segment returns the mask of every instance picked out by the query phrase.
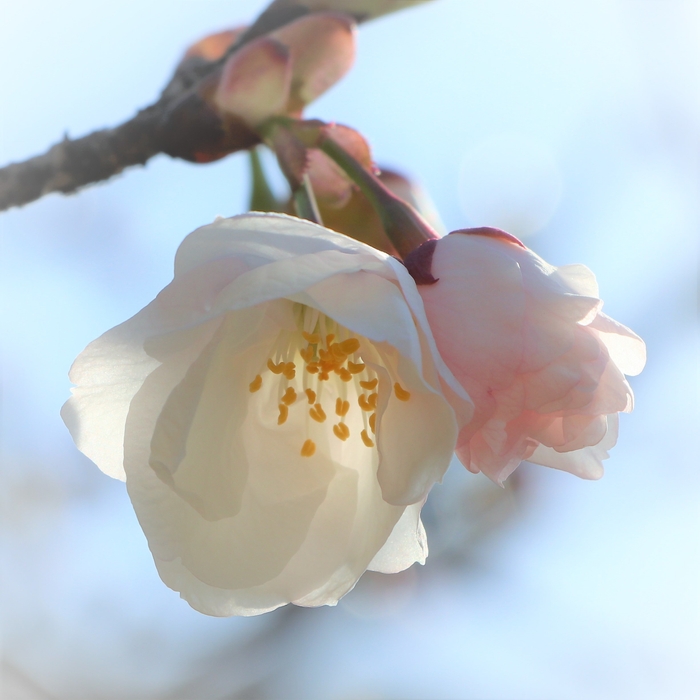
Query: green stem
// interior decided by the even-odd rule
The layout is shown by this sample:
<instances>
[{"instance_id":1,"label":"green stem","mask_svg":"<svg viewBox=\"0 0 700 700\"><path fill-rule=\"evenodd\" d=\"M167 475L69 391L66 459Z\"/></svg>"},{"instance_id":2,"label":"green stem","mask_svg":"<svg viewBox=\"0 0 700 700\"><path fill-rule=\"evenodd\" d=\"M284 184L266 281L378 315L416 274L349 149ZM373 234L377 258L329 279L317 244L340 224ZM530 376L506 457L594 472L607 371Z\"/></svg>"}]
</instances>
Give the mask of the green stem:
<instances>
[{"instance_id":1,"label":"green stem","mask_svg":"<svg viewBox=\"0 0 700 700\"><path fill-rule=\"evenodd\" d=\"M252 186L249 204L250 211L271 212L282 211L282 207L272 191L267 180L262 164L258 148L254 148L249 151L249 161L251 174Z\"/></svg>"},{"instance_id":2,"label":"green stem","mask_svg":"<svg viewBox=\"0 0 700 700\"><path fill-rule=\"evenodd\" d=\"M311 183L309 176L305 174L302 180L301 186L295 191L293 196L295 208L298 216L323 226L321 217Z\"/></svg>"}]
</instances>

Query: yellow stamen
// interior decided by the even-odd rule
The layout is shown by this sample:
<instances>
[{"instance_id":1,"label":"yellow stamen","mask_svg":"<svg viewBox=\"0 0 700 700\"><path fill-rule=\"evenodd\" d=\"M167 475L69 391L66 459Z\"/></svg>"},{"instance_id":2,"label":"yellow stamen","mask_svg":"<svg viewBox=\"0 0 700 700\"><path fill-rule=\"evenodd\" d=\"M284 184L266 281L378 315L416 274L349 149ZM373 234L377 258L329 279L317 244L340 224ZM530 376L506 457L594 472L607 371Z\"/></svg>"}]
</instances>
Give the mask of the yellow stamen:
<instances>
[{"instance_id":1,"label":"yellow stamen","mask_svg":"<svg viewBox=\"0 0 700 700\"><path fill-rule=\"evenodd\" d=\"M317 363L309 363L306 367L306 371L312 374L318 373L319 371L319 367Z\"/></svg>"},{"instance_id":2,"label":"yellow stamen","mask_svg":"<svg viewBox=\"0 0 700 700\"><path fill-rule=\"evenodd\" d=\"M286 379L290 380L295 378L296 374L295 368L295 364L292 362L288 362L286 363L282 363L283 369L282 371Z\"/></svg>"},{"instance_id":3,"label":"yellow stamen","mask_svg":"<svg viewBox=\"0 0 700 700\"><path fill-rule=\"evenodd\" d=\"M370 381L360 381L360 386L365 389L370 391L375 389L378 383L378 379L376 378Z\"/></svg>"},{"instance_id":4,"label":"yellow stamen","mask_svg":"<svg viewBox=\"0 0 700 700\"><path fill-rule=\"evenodd\" d=\"M348 360L348 371L352 374L358 374L365 370L365 364L361 363L354 363Z\"/></svg>"},{"instance_id":5,"label":"yellow stamen","mask_svg":"<svg viewBox=\"0 0 700 700\"><path fill-rule=\"evenodd\" d=\"M309 404L312 405L316 402L316 392L309 388L308 387L305 391L308 401Z\"/></svg>"},{"instance_id":6,"label":"yellow stamen","mask_svg":"<svg viewBox=\"0 0 700 700\"><path fill-rule=\"evenodd\" d=\"M374 447L374 443L367 433L367 432L364 428L361 432L361 438L364 444L368 447Z\"/></svg>"},{"instance_id":7,"label":"yellow stamen","mask_svg":"<svg viewBox=\"0 0 700 700\"><path fill-rule=\"evenodd\" d=\"M402 388L398 382L394 384L394 388L395 394L398 399L402 401L408 401L411 395L410 392Z\"/></svg>"},{"instance_id":8,"label":"yellow stamen","mask_svg":"<svg viewBox=\"0 0 700 700\"><path fill-rule=\"evenodd\" d=\"M333 426L333 432L340 440L344 441L348 439L350 434L349 430L345 424L341 422L341 423L337 424Z\"/></svg>"},{"instance_id":9,"label":"yellow stamen","mask_svg":"<svg viewBox=\"0 0 700 700\"><path fill-rule=\"evenodd\" d=\"M305 332L302 332L302 335L305 340L310 344L317 344L319 343L321 338L318 334L313 334Z\"/></svg>"},{"instance_id":10,"label":"yellow stamen","mask_svg":"<svg viewBox=\"0 0 700 700\"><path fill-rule=\"evenodd\" d=\"M297 396L296 392L292 387L288 387L286 391L281 400L285 404L288 406L292 405L296 400Z\"/></svg>"},{"instance_id":11,"label":"yellow stamen","mask_svg":"<svg viewBox=\"0 0 700 700\"><path fill-rule=\"evenodd\" d=\"M309 414L312 419L320 423L324 422L327 417L321 405L317 403L313 408L309 410Z\"/></svg>"},{"instance_id":12,"label":"yellow stamen","mask_svg":"<svg viewBox=\"0 0 700 700\"><path fill-rule=\"evenodd\" d=\"M376 413L372 413L369 419L369 425L372 431L372 432L376 434Z\"/></svg>"},{"instance_id":13,"label":"yellow stamen","mask_svg":"<svg viewBox=\"0 0 700 700\"><path fill-rule=\"evenodd\" d=\"M312 347L308 346L308 347L299 351L302 358L306 363L310 363L313 358L314 352Z\"/></svg>"},{"instance_id":14,"label":"yellow stamen","mask_svg":"<svg viewBox=\"0 0 700 700\"><path fill-rule=\"evenodd\" d=\"M324 370L325 371L320 372L318 377L319 381L325 381L329 379L329 374L328 372Z\"/></svg>"},{"instance_id":15,"label":"yellow stamen","mask_svg":"<svg viewBox=\"0 0 700 700\"><path fill-rule=\"evenodd\" d=\"M373 409L376 409L378 400L378 393L375 392L370 395L367 402Z\"/></svg>"},{"instance_id":16,"label":"yellow stamen","mask_svg":"<svg viewBox=\"0 0 700 700\"><path fill-rule=\"evenodd\" d=\"M256 392L262 387L262 377L258 374L255 378L249 385L249 390L252 394Z\"/></svg>"},{"instance_id":17,"label":"yellow stamen","mask_svg":"<svg viewBox=\"0 0 700 700\"><path fill-rule=\"evenodd\" d=\"M337 416L344 417L348 413L350 406L349 402L338 397L336 400L336 408L335 408Z\"/></svg>"},{"instance_id":18,"label":"yellow stamen","mask_svg":"<svg viewBox=\"0 0 700 700\"><path fill-rule=\"evenodd\" d=\"M352 375L347 369L340 367L342 368L337 369L336 372L341 380L344 382L348 382L352 380Z\"/></svg>"},{"instance_id":19,"label":"yellow stamen","mask_svg":"<svg viewBox=\"0 0 700 700\"><path fill-rule=\"evenodd\" d=\"M278 425L282 425L287 419L289 411L288 406L280 402L279 407Z\"/></svg>"},{"instance_id":20,"label":"yellow stamen","mask_svg":"<svg viewBox=\"0 0 700 700\"><path fill-rule=\"evenodd\" d=\"M326 343L328 347L331 344L335 337L335 334L328 334L326 337Z\"/></svg>"},{"instance_id":21,"label":"yellow stamen","mask_svg":"<svg viewBox=\"0 0 700 700\"><path fill-rule=\"evenodd\" d=\"M348 353L344 352L340 344L335 343L330 346L330 353L333 359L337 361L344 362L347 358Z\"/></svg>"},{"instance_id":22,"label":"yellow stamen","mask_svg":"<svg viewBox=\"0 0 700 700\"><path fill-rule=\"evenodd\" d=\"M349 355L357 351L360 346L360 341L356 338L350 338L339 344L339 348L347 355Z\"/></svg>"},{"instance_id":23,"label":"yellow stamen","mask_svg":"<svg viewBox=\"0 0 700 700\"><path fill-rule=\"evenodd\" d=\"M281 363L278 365L273 362L269 357L267 361L267 368L275 374L280 374L284 371L284 367L285 363Z\"/></svg>"},{"instance_id":24,"label":"yellow stamen","mask_svg":"<svg viewBox=\"0 0 700 700\"><path fill-rule=\"evenodd\" d=\"M362 394L358 396L358 403L361 409L368 412L374 411L374 407L368 402L368 398L366 394Z\"/></svg>"},{"instance_id":25,"label":"yellow stamen","mask_svg":"<svg viewBox=\"0 0 700 700\"><path fill-rule=\"evenodd\" d=\"M307 439L302 446L300 454L304 457L308 457L313 456L316 450L316 445L311 439Z\"/></svg>"}]
</instances>

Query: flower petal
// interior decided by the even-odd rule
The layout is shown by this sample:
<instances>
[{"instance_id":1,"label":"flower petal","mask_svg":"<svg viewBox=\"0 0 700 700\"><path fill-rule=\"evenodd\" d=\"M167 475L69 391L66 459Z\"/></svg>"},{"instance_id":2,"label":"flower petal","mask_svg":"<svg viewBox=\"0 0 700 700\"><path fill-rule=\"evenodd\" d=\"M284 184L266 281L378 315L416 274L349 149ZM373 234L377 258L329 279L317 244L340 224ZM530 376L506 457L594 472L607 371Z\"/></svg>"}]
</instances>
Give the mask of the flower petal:
<instances>
[{"instance_id":1,"label":"flower petal","mask_svg":"<svg viewBox=\"0 0 700 700\"><path fill-rule=\"evenodd\" d=\"M428 547L426 534L419 514L424 503L420 502L406 507L402 516L395 526L390 536L384 545L374 557L368 566L368 570L389 574L403 571L415 563L424 564L428 555Z\"/></svg>"},{"instance_id":2,"label":"flower petal","mask_svg":"<svg viewBox=\"0 0 700 700\"><path fill-rule=\"evenodd\" d=\"M646 347L644 341L631 330L603 313L599 313L591 323L589 327L596 330L598 335L606 346L612 360L625 375L636 376L642 371L646 362Z\"/></svg>"},{"instance_id":3,"label":"flower petal","mask_svg":"<svg viewBox=\"0 0 700 700\"><path fill-rule=\"evenodd\" d=\"M91 459L108 475L124 480L123 456L124 426L131 401L146 378L160 365L160 361L146 350L147 339L160 334L167 334L177 328L193 326L185 345L187 358L194 358L216 330L217 321L203 317L202 312L221 289L241 272L241 264L234 259L210 263L190 272L164 289L155 300L132 318L112 329L91 343L76 360L69 375L76 387L72 389L72 396L62 408L61 415L79 449Z\"/></svg>"},{"instance_id":4,"label":"flower petal","mask_svg":"<svg viewBox=\"0 0 700 700\"><path fill-rule=\"evenodd\" d=\"M531 462L569 472L581 478L595 480L601 478L604 472L602 461L609 457L608 450L614 446L617 440L619 420L617 414L607 415L607 430L604 438L596 445L570 452L558 452L552 448L540 444L528 459Z\"/></svg>"}]
</instances>

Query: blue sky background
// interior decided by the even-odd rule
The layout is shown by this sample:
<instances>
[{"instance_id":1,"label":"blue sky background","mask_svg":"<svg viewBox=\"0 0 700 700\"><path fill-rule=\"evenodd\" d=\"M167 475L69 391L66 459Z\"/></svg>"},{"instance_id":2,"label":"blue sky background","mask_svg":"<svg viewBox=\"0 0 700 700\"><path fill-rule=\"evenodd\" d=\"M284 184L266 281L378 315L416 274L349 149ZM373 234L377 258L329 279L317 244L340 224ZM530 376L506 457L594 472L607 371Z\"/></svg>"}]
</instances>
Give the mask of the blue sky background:
<instances>
[{"instance_id":1,"label":"blue sky background","mask_svg":"<svg viewBox=\"0 0 700 700\"><path fill-rule=\"evenodd\" d=\"M622 420L621 438L599 483L525 465L527 488L506 525L471 549L467 564L449 567L439 556L389 584L370 577L334 609L274 613L257 619L211 619L194 612L159 580L122 484L110 480L76 451L57 413L69 392L68 367L87 342L140 309L170 280L175 249L186 233L216 217L245 211L248 188L245 157L238 155L204 167L162 157L70 198L56 195L0 215L2 328L2 466L0 472L0 617L6 689L21 675L43 690L29 697L160 698L200 674L209 684L198 698L236 697L231 691L261 681L272 698L457 700L684 699L700 694L700 476L697 441L700 424L700 343L698 337L698 276L700 253L700 5L694 0L438 0L361 27L357 64L349 76L307 111L308 115L350 124L369 138L377 161L415 176L430 193L448 229L487 224L507 227L553 264L584 263L595 270L608 313L637 331L648 342L649 362L644 374L632 380L638 408ZM74 137L124 120L154 99L187 45L203 35L251 19L262 6L253 0L95 3L5 2L0 25L0 163L29 158L68 133ZM490 499L497 488L455 466L434 497L441 504L462 491Z\"/></svg>"}]
</instances>

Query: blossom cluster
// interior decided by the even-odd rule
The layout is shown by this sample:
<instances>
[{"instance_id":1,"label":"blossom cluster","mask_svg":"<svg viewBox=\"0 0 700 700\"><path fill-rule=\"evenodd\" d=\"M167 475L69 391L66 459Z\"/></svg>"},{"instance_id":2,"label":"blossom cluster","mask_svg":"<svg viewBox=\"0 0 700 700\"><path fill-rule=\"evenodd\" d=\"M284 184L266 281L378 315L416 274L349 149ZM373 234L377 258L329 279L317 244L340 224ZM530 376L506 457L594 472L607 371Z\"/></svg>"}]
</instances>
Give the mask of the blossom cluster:
<instances>
[{"instance_id":1,"label":"blossom cluster","mask_svg":"<svg viewBox=\"0 0 700 700\"><path fill-rule=\"evenodd\" d=\"M74 364L70 378L77 385L62 414L79 448L108 474L125 482L162 579L198 610L213 615L255 615L291 602L306 606L332 604L351 589L366 569L393 574L426 559L427 544L419 513L431 487L443 477L454 451L467 468L501 483L523 458L592 479L602 476L601 462L617 438L617 414L632 409L632 392L622 373L638 373L644 362L644 345L636 335L602 313L594 276L584 266L552 267L511 237L492 229L456 232L420 248L403 263L378 250L313 223L285 215L254 213L217 221L190 234L177 251L174 280L143 311L90 344Z\"/></svg>"},{"instance_id":2,"label":"blossom cluster","mask_svg":"<svg viewBox=\"0 0 700 700\"><path fill-rule=\"evenodd\" d=\"M211 615L255 615L292 603L303 606L333 605L351 589L366 570L395 573L426 559L428 548L420 513L432 486L440 482L455 454L465 467L500 484L525 460L596 480L617 437L619 413L631 411L634 397L625 376L640 373L645 361L645 345L633 332L604 314L595 277L584 265L551 266L509 234L493 228L464 229L439 237L418 211L420 200L401 178L377 175L366 140L349 128L300 120L302 109L348 71L354 55L355 21L338 12L316 12L245 43L224 62L209 96L213 108L248 129L275 152L293 191L299 217L265 211L218 219L188 235L177 250L173 281L142 311L89 344L69 373L75 387L61 414L77 445L104 473L124 481L162 580L198 610ZM224 33L194 46L190 54L219 56L244 33ZM318 206L333 222L332 228L321 226Z\"/></svg>"}]
</instances>

